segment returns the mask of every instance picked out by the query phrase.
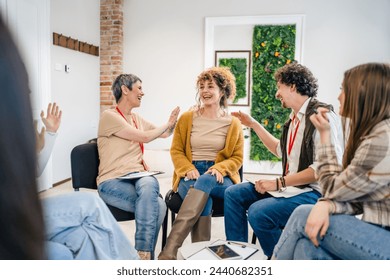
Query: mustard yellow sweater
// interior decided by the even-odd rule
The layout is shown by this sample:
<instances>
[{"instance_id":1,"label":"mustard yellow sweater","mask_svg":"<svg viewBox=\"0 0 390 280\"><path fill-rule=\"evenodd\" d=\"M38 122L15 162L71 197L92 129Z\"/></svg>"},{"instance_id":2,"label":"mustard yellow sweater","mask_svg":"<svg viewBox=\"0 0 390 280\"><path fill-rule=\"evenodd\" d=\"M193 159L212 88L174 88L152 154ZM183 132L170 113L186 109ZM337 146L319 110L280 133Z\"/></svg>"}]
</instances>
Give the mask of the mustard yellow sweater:
<instances>
[{"instance_id":1,"label":"mustard yellow sweater","mask_svg":"<svg viewBox=\"0 0 390 280\"><path fill-rule=\"evenodd\" d=\"M179 119L175 129L170 152L174 167L173 182L172 188L176 192L181 178L185 177L185 174L191 170L195 170L195 166L192 163L192 154L190 140L193 117L193 111L186 111ZM243 153L244 141L242 127L240 122L236 117L232 116L232 122L228 131L226 139L226 143L224 149L218 152L215 163L211 168L218 170L223 176L227 176L236 184L240 182L239 170L243 163Z\"/></svg>"}]
</instances>

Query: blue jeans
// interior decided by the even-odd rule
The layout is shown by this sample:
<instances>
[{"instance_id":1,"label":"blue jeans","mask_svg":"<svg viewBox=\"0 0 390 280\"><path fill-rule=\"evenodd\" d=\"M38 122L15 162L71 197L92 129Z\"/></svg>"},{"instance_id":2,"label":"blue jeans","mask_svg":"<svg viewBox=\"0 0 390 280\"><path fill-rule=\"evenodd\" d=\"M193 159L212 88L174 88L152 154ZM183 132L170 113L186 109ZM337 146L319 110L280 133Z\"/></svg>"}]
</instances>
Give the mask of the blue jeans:
<instances>
[{"instance_id":1,"label":"blue jeans","mask_svg":"<svg viewBox=\"0 0 390 280\"><path fill-rule=\"evenodd\" d=\"M369 223L362 221L351 215L334 215L330 216L330 224L325 236L320 242L320 246L318 248L314 246L305 233L305 227L307 218L313 206L311 205L302 205L295 210L291 216L277 245L275 246L274 255L277 259L295 259L304 260L308 259L323 260L345 259L352 260L369 260L390 259L390 231Z\"/></svg>"},{"instance_id":2,"label":"blue jeans","mask_svg":"<svg viewBox=\"0 0 390 280\"><path fill-rule=\"evenodd\" d=\"M42 204L46 229L45 233L47 257L52 260L57 259L82 259L86 260L105 259L138 259L138 255L135 250L106 205L97 194L86 192L75 192L67 194L54 196L42 199Z\"/></svg>"},{"instance_id":3,"label":"blue jeans","mask_svg":"<svg viewBox=\"0 0 390 280\"><path fill-rule=\"evenodd\" d=\"M302 204L312 204L316 203L321 194L316 191L312 191L288 198L276 198L268 194L261 194L256 191L253 184L248 182L244 182L230 187L225 191L224 210L225 233L227 240L248 242L248 220L257 237L263 250L265 255L269 257L272 255L274 248L279 239L283 229L286 224L288 219L295 208Z\"/></svg>"},{"instance_id":4,"label":"blue jeans","mask_svg":"<svg viewBox=\"0 0 390 280\"><path fill-rule=\"evenodd\" d=\"M151 252L153 258L156 244L158 237L159 230L166 214L166 204L159 195L159 184L156 178L152 176L148 176L135 179L113 179L105 181L98 186L99 193L103 200L108 204L123 210L135 213L136 232L135 233L135 250L142 251Z\"/></svg>"},{"instance_id":5,"label":"blue jeans","mask_svg":"<svg viewBox=\"0 0 390 280\"><path fill-rule=\"evenodd\" d=\"M197 180L191 180L185 181L183 177L179 183L178 192L182 199L184 199L188 191L191 186L210 195L201 215L202 216L208 216L212 214L212 197L215 197L223 199L225 191L229 186L233 185L233 183L229 177L225 176L224 179L223 184L221 184L216 181L216 177L209 174L204 174L210 167L214 165L214 162L210 161L194 161L192 162L201 175Z\"/></svg>"}]
</instances>

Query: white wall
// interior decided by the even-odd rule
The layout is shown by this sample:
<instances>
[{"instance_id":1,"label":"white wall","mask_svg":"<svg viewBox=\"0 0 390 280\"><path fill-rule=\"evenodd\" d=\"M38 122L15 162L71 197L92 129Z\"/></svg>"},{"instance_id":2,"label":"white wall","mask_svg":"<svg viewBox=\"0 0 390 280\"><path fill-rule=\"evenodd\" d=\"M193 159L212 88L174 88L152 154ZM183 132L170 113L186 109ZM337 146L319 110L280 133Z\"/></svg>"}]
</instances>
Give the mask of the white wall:
<instances>
[{"instance_id":1,"label":"white wall","mask_svg":"<svg viewBox=\"0 0 390 280\"><path fill-rule=\"evenodd\" d=\"M279 0L275 1L259 0L124 0L124 72L137 74L143 81L143 85L146 94L138 111L155 124L161 124L166 121L170 111L174 106L179 105L184 111L195 102L195 79L204 68L204 17L233 16L305 14L305 22L303 50L303 63L309 67L318 78L320 85L319 98L338 107L337 97L344 70L354 65L370 61L390 61L390 18L388 14L390 7L390 0L376 0L375 4L368 0ZM59 103L64 112L63 121L53 155L53 183L70 177L70 151L76 145L96 136L99 113L99 58L51 45L52 100ZM100 2L95 0L51 0L51 31L65 34L96 45L100 45L99 34L99 12ZM154 141L146 146L150 149L169 148L171 138ZM55 64L71 64L71 73L67 74L63 71L55 71Z\"/></svg>"},{"instance_id":2,"label":"white wall","mask_svg":"<svg viewBox=\"0 0 390 280\"><path fill-rule=\"evenodd\" d=\"M305 20L302 63L309 67L318 78L320 86L319 99L331 103L338 109L337 97L344 70L357 64L372 61L383 61L390 62L390 0L378 0L374 3L369 0L301 0L297 1L283 0L274 1L266 0L163 0L124 0L124 71L138 75L143 81L143 85L146 94L139 112L148 119L156 124L165 122L170 111L177 104L184 110L194 103L196 77L203 70L204 52L204 17L230 16L279 15L304 14ZM154 141L146 146L150 148L168 148L172 138Z\"/></svg>"},{"instance_id":3,"label":"white wall","mask_svg":"<svg viewBox=\"0 0 390 280\"><path fill-rule=\"evenodd\" d=\"M28 82L30 90L32 111L34 120L38 120L38 129L41 129L42 124L39 116L41 107L48 103L50 99L50 56L46 54L50 53L50 17L49 13L50 7L50 0L0 0L0 7L2 16L4 21L8 26L13 35L13 38L22 57L28 73ZM52 162L49 160L43 173L37 179L39 191L47 189L52 186Z\"/></svg>"},{"instance_id":4,"label":"white wall","mask_svg":"<svg viewBox=\"0 0 390 280\"><path fill-rule=\"evenodd\" d=\"M100 78L100 74L99 57L64 48L59 46L51 45L51 80L52 101L58 103L63 111L62 123L59 132L53 154L53 183L66 179L71 177L70 164L70 153L73 147L79 144L84 143L88 140L96 137L99 118L100 106L99 86ZM100 1L92 0L51 0L51 33L54 32L68 36L98 46L100 45ZM71 70L69 74L64 71L65 65L71 65ZM56 71L56 66L60 67L60 71Z\"/></svg>"},{"instance_id":5,"label":"white wall","mask_svg":"<svg viewBox=\"0 0 390 280\"><path fill-rule=\"evenodd\" d=\"M304 63L311 68L313 72L319 79L320 89L319 96L322 100L334 104L336 108L339 108L337 98L345 70L358 64L369 62L390 62L390 0L384 0L373 1L365 0L348 0L338 1L336 0L326 1L314 0L315 5L309 5L311 1L307 1L304 11L307 15L306 22L306 30L304 48Z\"/></svg>"}]
</instances>

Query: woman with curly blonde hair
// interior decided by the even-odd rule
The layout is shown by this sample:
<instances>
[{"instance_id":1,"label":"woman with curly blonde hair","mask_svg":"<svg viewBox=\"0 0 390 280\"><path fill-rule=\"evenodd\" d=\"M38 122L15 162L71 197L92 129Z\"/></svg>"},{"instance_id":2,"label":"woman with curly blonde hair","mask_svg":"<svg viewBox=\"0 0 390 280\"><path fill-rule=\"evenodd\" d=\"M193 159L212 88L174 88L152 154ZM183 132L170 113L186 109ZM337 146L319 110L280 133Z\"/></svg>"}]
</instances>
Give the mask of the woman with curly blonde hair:
<instances>
[{"instance_id":1,"label":"woman with curly blonde hair","mask_svg":"<svg viewBox=\"0 0 390 280\"><path fill-rule=\"evenodd\" d=\"M198 102L194 109L186 112L179 119L174 134L170 152L174 166L173 183L173 190L179 193L183 201L170 233L163 251L159 255L158 259L176 259L177 251L187 236L191 232L192 242L210 240L211 228L212 196L223 198L225 189L230 186L240 182L239 170L243 161L243 134L241 125L239 120L227 112L228 101L234 98L236 91L235 78L228 68L220 67L214 67L201 72L196 81Z\"/></svg>"}]
</instances>

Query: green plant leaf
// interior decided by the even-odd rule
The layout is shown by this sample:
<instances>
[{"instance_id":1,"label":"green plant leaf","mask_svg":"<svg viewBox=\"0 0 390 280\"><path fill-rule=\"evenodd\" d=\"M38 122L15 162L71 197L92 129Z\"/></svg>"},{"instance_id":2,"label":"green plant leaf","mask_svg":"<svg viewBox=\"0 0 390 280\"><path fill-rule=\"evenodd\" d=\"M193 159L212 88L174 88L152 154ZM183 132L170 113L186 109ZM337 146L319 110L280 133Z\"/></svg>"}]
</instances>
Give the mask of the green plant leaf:
<instances>
[{"instance_id":1,"label":"green plant leaf","mask_svg":"<svg viewBox=\"0 0 390 280\"><path fill-rule=\"evenodd\" d=\"M233 101L233 103L237 103L239 99L247 97L247 61L245 58L223 58L218 60L219 66L226 67L230 68L231 72L235 76L236 80L236 95Z\"/></svg>"},{"instance_id":2,"label":"green plant leaf","mask_svg":"<svg viewBox=\"0 0 390 280\"><path fill-rule=\"evenodd\" d=\"M253 32L253 53L261 52L258 58L253 57L252 70L252 85L251 116L263 124L268 124L264 127L275 137L280 138L282 128L289 115L290 111L282 108L279 100L275 99L276 87L276 83L273 76L275 71L280 67L286 64L288 58L291 62L295 56L295 36L296 30L295 25L264 25L260 26L255 26ZM256 160L279 161L279 159L269 152L253 131L250 132L250 160ZM262 42L266 42L264 47L260 46ZM278 52L279 56L275 56L275 52Z\"/></svg>"}]
</instances>

